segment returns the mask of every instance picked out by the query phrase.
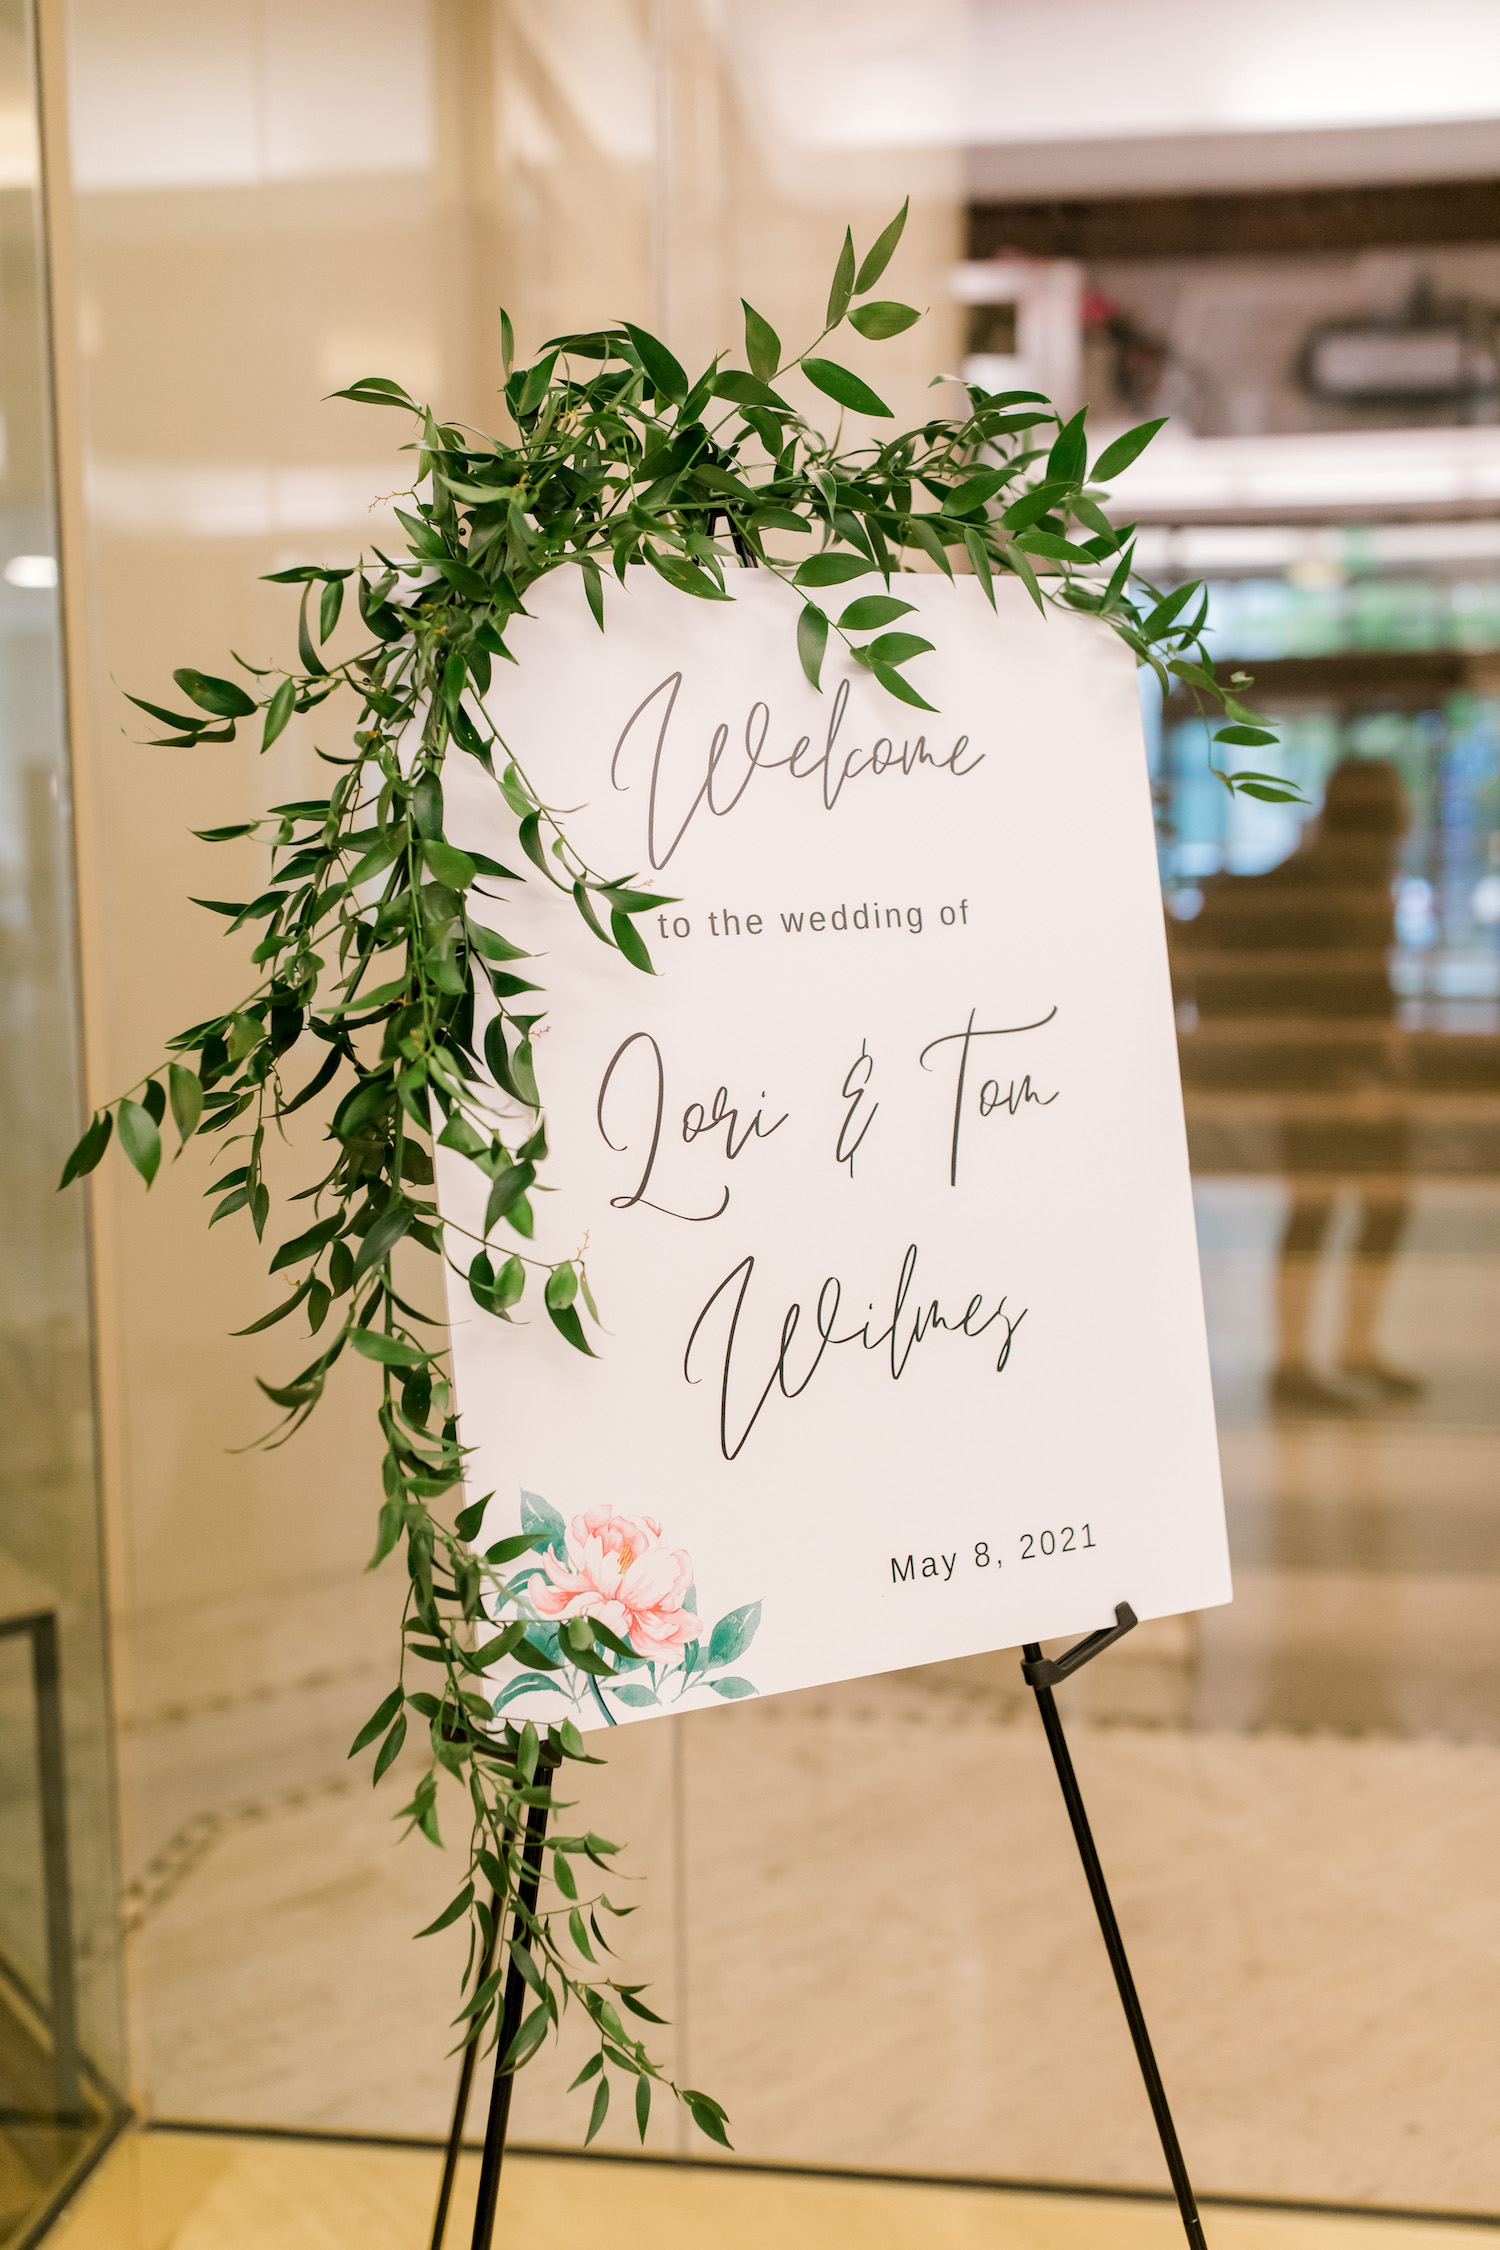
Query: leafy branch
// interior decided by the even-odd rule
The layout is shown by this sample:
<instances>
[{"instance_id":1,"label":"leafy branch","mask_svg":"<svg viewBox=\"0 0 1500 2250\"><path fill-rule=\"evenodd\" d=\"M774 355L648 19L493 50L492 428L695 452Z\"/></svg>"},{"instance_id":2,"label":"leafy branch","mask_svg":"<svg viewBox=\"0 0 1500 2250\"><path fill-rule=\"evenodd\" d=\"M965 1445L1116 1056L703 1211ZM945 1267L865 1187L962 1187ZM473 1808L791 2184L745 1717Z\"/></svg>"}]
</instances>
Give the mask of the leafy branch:
<instances>
[{"instance_id":1,"label":"leafy branch","mask_svg":"<svg viewBox=\"0 0 1500 2250\"><path fill-rule=\"evenodd\" d=\"M250 899L197 899L231 934L252 933L255 982L228 1010L169 1039L164 1064L95 1114L67 1161L62 1185L96 1167L113 1134L149 1188L159 1169L169 1106L180 1145L217 1136L225 1165L209 1185L210 1225L243 1214L262 1243L273 1212L265 1142L310 1104L326 1122L326 1168L287 1199L290 1231L268 1259L283 1294L238 1334L257 1334L301 1313L313 1354L289 1380L258 1385L281 1417L260 1443L284 1443L316 1408L346 1350L379 1368L383 1488L372 1568L404 1541L407 1578L399 1678L356 1740L382 1779L418 1721L428 1761L401 1816L436 1843L439 1774L466 1790L473 1824L466 1879L430 1928L471 1919L461 2039L496 2031L503 1966L479 1978L500 1915L534 2001L501 2063L520 2068L575 2000L594 2035L592 2138L609 2104L609 2071L631 2078L643 2136L654 2084L669 2084L624 2019L660 2022L633 1987L604 1976L604 1921L632 1911L580 1893L579 1871L603 1870L617 1847L594 1835L547 1835L551 1905L528 1906L521 1887L527 1813L546 1797L554 1764L591 1761L570 1721L538 1731L500 1718L485 1677L501 1659L608 1680L640 1655L598 1620L575 1618L544 1648L505 1567L536 1542L529 1534L477 1553L484 1502L442 1517L464 1474L442 1323L398 1292L395 1257L402 1244L448 1262L483 1312L506 1322L537 1298L563 1343L592 1357L580 1310L598 1322L582 1249L558 1262L529 1250L548 1132L531 1039L545 1004L525 950L503 934L505 887L538 877L568 892L593 936L645 974L653 967L637 918L672 901L588 864L502 739L496 666L516 660L507 634L542 578L576 568L602 630L607 578L645 567L696 599L730 600L730 566L768 569L800 596L796 641L806 678L819 690L831 637L895 700L931 710L905 669L933 645L896 624L914 609L891 588L911 562L974 574L993 608L997 576L1015 576L1035 603L1099 617L1168 688L1175 679L1224 719L1214 743L1235 749L1275 739L1219 681L1202 641L1207 599L1200 585L1163 592L1135 571L1133 534L1104 514L1105 486L1140 454L1161 424L1141 424L1089 463L1084 411L1064 421L1041 393L963 389L964 411L879 442L842 447L842 412L893 421L880 395L820 347L845 324L869 341L902 334L919 312L871 294L900 242L905 206L860 262L846 232L819 336L791 358L764 316L744 305L745 366L715 360L692 381L664 342L630 322L553 339L522 369L502 314L507 438L446 423L388 378L369 376L336 396L415 417L404 553L270 574L299 589L295 664L264 669L235 659L248 684L186 666L173 673L186 709L130 698L182 750L225 744L257 722L261 750L324 706L343 732L325 795L274 805L260 818L197 833L209 844L255 838L270 854L265 886ZM481 768L515 819L516 869L459 846L445 832L444 773L455 756ZM442 1217L433 1192L435 1145L459 1154L490 1183L479 1236ZM842 411L831 440L776 387L795 372ZM1274 775L1215 769L1230 790L1279 799L1297 794ZM706 2134L725 2142L725 2114L708 2095L673 2087ZM864 577L881 581L831 614L830 593ZM359 646L337 655L330 644L357 614Z\"/></svg>"}]
</instances>

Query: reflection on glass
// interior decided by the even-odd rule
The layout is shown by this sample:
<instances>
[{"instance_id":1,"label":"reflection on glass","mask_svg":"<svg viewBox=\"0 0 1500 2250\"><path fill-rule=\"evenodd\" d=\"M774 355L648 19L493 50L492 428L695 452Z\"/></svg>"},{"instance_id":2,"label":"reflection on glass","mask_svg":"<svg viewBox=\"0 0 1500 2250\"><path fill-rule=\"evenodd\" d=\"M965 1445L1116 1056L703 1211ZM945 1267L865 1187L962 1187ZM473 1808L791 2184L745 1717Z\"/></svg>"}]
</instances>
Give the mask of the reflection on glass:
<instances>
[{"instance_id":1,"label":"reflection on glass","mask_svg":"<svg viewBox=\"0 0 1500 2250\"><path fill-rule=\"evenodd\" d=\"M1278 1409L1342 1414L1357 1410L1358 1398L1332 1385L1312 1367L1309 1328L1312 1294L1342 1183L1352 1188L1356 1229L1347 1274L1338 1367L1343 1376L1385 1397L1417 1397L1423 1385L1382 1358L1375 1330L1408 1213L1409 1134L1388 955L1394 932L1394 872L1410 812L1400 778L1388 761L1345 759L1329 777L1321 815L1282 864L1255 877L1221 874L1205 882L1201 911L1184 927L1185 989L1203 1030L1237 1026L1245 1062L1245 1090L1274 1090L1282 1102L1281 1162L1291 1188L1278 1271L1279 1346L1271 1378L1271 1399Z\"/></svg>"},{"instance_id":2,"label":"reflection on glass","mask_svg":"<svg viewBox=\"0 0 1500 2250\"><path fill-rule=\"evenodd\" d=\"M6 1438L0 1453L0 2243L28 2229L67 2186L118 2112L111 2086L121 2077L117 1918L84 1229L80 1205L54 1193L62 1161L77 1132L76 1020L58 595L36 181L8 172L0 194L0 819L0 1424ZM31 123L30 22L18 0L0 6L0 108Z\"/></svg>"}]
</instances>

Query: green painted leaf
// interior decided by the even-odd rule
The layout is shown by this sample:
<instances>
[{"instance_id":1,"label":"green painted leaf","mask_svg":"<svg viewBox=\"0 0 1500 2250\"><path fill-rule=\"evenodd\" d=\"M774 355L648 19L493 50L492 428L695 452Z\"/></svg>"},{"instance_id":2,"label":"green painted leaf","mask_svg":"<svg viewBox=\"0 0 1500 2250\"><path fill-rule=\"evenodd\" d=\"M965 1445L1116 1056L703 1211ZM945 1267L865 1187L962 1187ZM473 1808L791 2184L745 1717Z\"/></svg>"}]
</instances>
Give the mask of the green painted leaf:
<instances>
[{"instance_id":1,"label":"green painted leaf","mask_svg":"<svg viewBox=\"0 0 1500 2250\"><path fill-rule=\"evenodd\" d=\"M709 1668L716 1668L735 1661L750 1647L761 1621L763 1603L758 1600L741 1606L726 1614L715 1626L711 1635L706 1663Z\"/></svg>"},{"instance_id":2,"label":"green painted leaf","mask_svg":"<svg viewBox=\"0 0 1500 2250\"><path fill-rule=\"evenodd\" d=\"M822 358L808 358L801 362L803 372L817 389L846 409L880 418L894 418L893 410L867 385L849 371L838 364Z\"/></svg>"},{"instance_id":3,"label":"green painted leaf","mask_svg":"<svg viewBox=\"0 0 1500 2250\"><path fill-rule=\"evenodd\" d=\"M756 1695L758 1691L751 1682L739 1677L729 1677L722 1679L712 1680L707 1683L714 1693L724 1698L734 1700Z\"/></svg>"},{"instance_id":4,"label":"green painted leaf","mask_svg":"<svg viewBox=\"0 0 1500 2250\"><path fill-rule=\"evenodd\" d=\"M146 1107L126 1097L118 1103L118 1128L121 1144L128 1158L149 1188L159 1167L162 1151L161 1137L157 1126Z\"/></svg>"},{"instance_id":5,"label":"green painted leaf","mask_svg":"<svg viewBox=\"0 0 1500 2250\"><path fill-rule=\"evenodd\" d=\"M746 353L752 373L764 382L775 376L780 361L781 345L777 333L764 318L743 299Z\"/></svg>"},{"instance_id":6,"label":"green painted leaf","mask_svg":"<svg viewBox=\"0 0 1500 2250\"><path fill-rule=\"evenodd\" d=\"M850 324L869 341L884 340L903 332L919 321L922 316L916 309L896 301L876 300L850 313Z\"/></svg>"}]
</instances>

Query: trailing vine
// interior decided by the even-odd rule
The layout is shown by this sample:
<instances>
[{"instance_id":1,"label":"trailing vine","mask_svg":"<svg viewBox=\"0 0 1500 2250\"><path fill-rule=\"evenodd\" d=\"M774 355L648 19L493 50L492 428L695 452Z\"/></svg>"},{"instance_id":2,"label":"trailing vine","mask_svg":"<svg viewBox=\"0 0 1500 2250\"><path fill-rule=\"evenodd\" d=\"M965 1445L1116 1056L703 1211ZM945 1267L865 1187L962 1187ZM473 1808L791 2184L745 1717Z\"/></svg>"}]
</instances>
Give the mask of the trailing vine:
<instances>
[{"instance_id":1,"label":"trailing vine","mask_svg":"<svg viewBox=\"0 0 1500 2250\"><path fill-rule=\"evenodd\" d=\"M1041 394L961 388L963 410L888 439L841 448L777 389L794 372L839 409L891 421L885 401L820 347L845 323L872 341L911 327L916 309L871 295L901 237L904 207L859 264L846 232L820 336L791 358L764 317L744 306L745 366L718 357L692 381L663 342L632 323L554 339L522 368L503 314L504 398L514 435L495 439L442 420L389 379L370 377L335 395L415 416L415 475L400 517L407 548L341 569L309 565L270 574L301 589L295 666L238 665L248 684L188 667L173 674L188 710L129 699L167 731L154 742L191 751L232 741L253 721L267 750L297 716L324 710L347 733L317 756L331 771L327 794L275 805L259 818L198 833L209 844L252 837L270 852L266 885L254 898L196 900L232 934L253 931L256 980L230 1009L169 1039L165 1064L97 1112L67 1161L62 1185L95 1168L113 1135L149 1188L159 1169L168 1108L180 1143L217 1138L226 1160L209 1187L210 1225L243 1215L263 1243L273 1215L266 1140L320 1100L328 1155L268 1261L284 1292L242 1335L303 1315L313 1354L292 1378L259 1386L281 1417L261 1443L283 1444L317 1407L346 1352L378 1367L384 1480L372 1568L404 1541L406 1573L398 1679L354 1741L381 1780L417 1722L427 1761L401 1817L437 1844L439 1775L465 1790L472 1818L465 1880L428 1930L470 1919L459 2036L477 2041L496 2028L508 1960L525 1976L532 2001L501 2063L518 2069L575 2002L592 2035L577 2085L595 2081L589 2139L604 2122L613 2074L632 2082L642 2138L655 2085L670 2086L704 2132L727 2146L724 2111L708 2094L671 2084L632 2025L661 2023L635 1986L607 1973L606 1922L628 1912L597 1887L618 1847L590 1831L547 1834L545 1904L520 1896L527 1812L548 1801L553 1766L593 1762L571 1722L538 1730L496 1717L485 1675L502 1658L606 1678L637 1653L599 1620L565 1621L549 1653L524 1610L523 1589L545 1529L479 1548L484 1501L449 1511L465 1466L441 1325L398 1288L394 1256L402 1244L449 1262L486 1314L546 1313L563 1346L590 1353L582 1315L597 1319L583 1257L535 1259L530 1196L547 1158L546 1118L530 1041L544 1003L525 952L501 933L504 887L538 877L568 890L594 937L649 974L638 917L669 901L587 864L502 737L496 667L517 659L510 632L538 580L573 567L602 629L608 577L651 568L689 599L732 599L726 565L765 568L798 591L798 654L815 689L833 640L895 699L930 710L903 668L932 645L898 624L913 609L892 587L911 564L973 573L993 606L996 575L1014 575L1033 601L1100 617L1154 672L1223 716L1214 743L1231 749L1275 740L1219 680L1203 644L1205 590L1150 586L1135 569L1132 536L1103 513L1104 486L1142 451L1161 424L1141 424L1089 463L1084 411L1064 421ZM482 767L515 816L516 869L458 847L445 834L444 773L453 756ZM480 1237L441 1217L433 1192L433 1143L462 1155L490 1181ZM1215 767L1227 788L1274 800L1297 794L1274 775ZM333 653L351 589L360 645ZM860 577L883 590L830 598Z\"/></svg>"}]
</instances>

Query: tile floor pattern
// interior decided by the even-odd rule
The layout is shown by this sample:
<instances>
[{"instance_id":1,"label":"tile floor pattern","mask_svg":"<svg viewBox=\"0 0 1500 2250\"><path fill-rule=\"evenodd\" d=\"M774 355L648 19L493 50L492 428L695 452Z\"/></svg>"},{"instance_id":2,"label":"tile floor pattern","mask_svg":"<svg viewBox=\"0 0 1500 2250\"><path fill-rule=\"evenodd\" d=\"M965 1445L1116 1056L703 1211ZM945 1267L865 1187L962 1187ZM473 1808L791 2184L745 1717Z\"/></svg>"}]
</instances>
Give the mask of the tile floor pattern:
<instances>
[{"instance_id":1,"label":"tile floor pattern","mask_svg":"<svg viewBox=\"0 0 1500 2250\"><path fill-rule=\"evenodd\" d=\"M583 2159L513 2156L504 2175L495 2250L526 2240L608 2241L612 2250L769 2250L1077 2250L1175 2250L1183 2238L1175 2209L1108 2199L620 2164L595 2164ZM111 2153L48 2239L49 2250L427 2250L438 2165L432 2152L155 2132L131 2135ZM1210 2250L1475 2250L1495 2243L1494 2229L1458 2224L1222 2208L1204 2214ZM478 2162L465 2161L450 2221L449 2250L467 2245Z\"/></svg>"},{"instance_id":2,"label":"tile floor pattern","mask_svg":"<svg viewBox=\"0 0 1500 2250\"><path fill-rule=\"evenodd\" d=\"M1500 2011L1500 1435L1491 1373L1500 1332L1500 1186L1424 1184L1386 1322L1391 1355L1432 1376L1424 1401L1348 1423L1267 1421L1262 1411L1278 1202L1274 1182L1198 1183L1238 1598L1230 1609L1145 1626L1062 1694L1077 1761L1192 2169L1205 2192L1500 2214L1500 2137L1493 2132ZM625 1927L628 1975L655 1981L665 2067L726 2101L740 2153L761 2161L1141 2187L1161 2182L1162 2165L1039 1730L1011 1652L624 1731L583 1787L586 1820L628 1843L644 1910ZM349 1574L271 1603L250 1592L134 1621L126 1782L139 2072L158 2118L427 2136L445 2131L454 2071L445 2054L461 1939L411 1941L457 1880L421 1842L396 1845L389 1816L407 1795L399 1770L376 1796L344 1750L388 1683L390 1581ZM576 2147L585 2118L563 2091L579 2057L546 2058L517 2086L517 2138ZM657 2118L651 2147L683 2154L681 2121Z\"/></svg>"}]
</instances>

